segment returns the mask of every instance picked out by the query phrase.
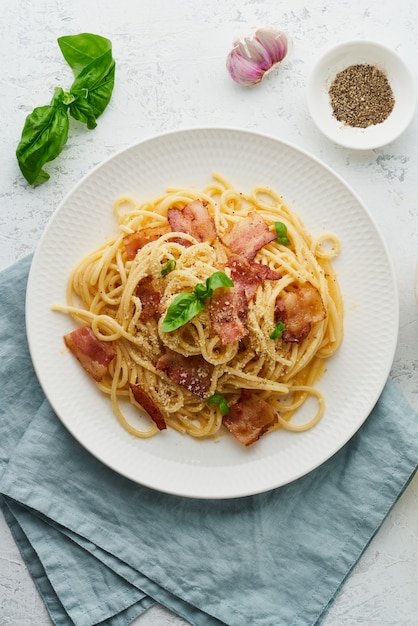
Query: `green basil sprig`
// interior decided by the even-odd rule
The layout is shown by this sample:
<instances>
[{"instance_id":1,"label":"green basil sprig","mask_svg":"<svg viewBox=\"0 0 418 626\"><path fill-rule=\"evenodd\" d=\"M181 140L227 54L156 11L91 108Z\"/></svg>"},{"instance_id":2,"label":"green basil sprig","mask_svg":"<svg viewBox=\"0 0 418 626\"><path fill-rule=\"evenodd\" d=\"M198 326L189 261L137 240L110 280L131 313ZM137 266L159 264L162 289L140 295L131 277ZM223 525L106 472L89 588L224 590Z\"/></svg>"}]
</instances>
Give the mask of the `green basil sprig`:
<instances>
[{"instance_id":1,"label":"green basil sprig","mask_svg":"<svg viewBox=\"0 0 418 626\"><path fill-rule=\"evenodd\" d=\"M274 222L276 233L276 238L278 242L279 243L286 246L290 245L290 241L288 237L287 236L287 227L284 223L280 222Z\"/></svg>"},{"instance_id":2,"label":"green basil sprig","mask_svg":"<svg viewBox=\"0 0 418 626\"><path fill-rule=\"evenodd\" d=\"M43 168L45 164L58 156L67 142L69 125L68 113L77 120L86 124L89 129L95 128L97 124L96 120L103 112L110 100L114 86L115 62L112 56L112 45L109 39L89 33L82 34L62 37L57 40L63 55L73 71L75 78L69 92L65 92L60 86L56 88L50 104L42 107L36 107L26 118L21 138L16 151L19 166L24 177L32 185L41 184L51 177Z\"/></svg>"},{"instance_id":3,"label":"green basil sprig","mask_svg":"<svg viewBox=\"0 0 418 626\"><path fill-rule=\"evenodd\" d=\"M218 271L209 276L205 283L198 283L192 292L185 292L178 294L168 308L164 319L162 323L162 332L170 332L175 330L189 321L205 308L205 301L212 296L214 291L221 287L233 287L233 282L224 272Z\"/></svg>"},{"instance_id":4,"label":"green basil sprig","mask_svg":"<svg viewBox=\"0 0 418 626\"><path fill-rule=\"evenodd\" d=\"M222 394L218 393L215 393L206 400L207 404L216 403L218 406L222 416L226 415L229 413L230 409L228 404L225 398Z\"/></svg>"},{"instance_id":5,"label":"green basil sprig","mask_svg":"<svg viewBox=\"0 0 418 626\"><path fill-rule=\"evenodd\" d=\"M279 321L270 335L270 338L275 339L281 338L286 328L285 324L283 322Z\"/></svg>"},{"instance_id":6,"label":"green basil sprig","mask_svg":"<svg viewBox=\"0 0 418 626\"><path fill-rule=\"evenodd\" d=\"M175 259L169 259L161 269L161 273L162 277L166 277L165 276L176 268L176 263Z\"/></svg>"}]
</instances>

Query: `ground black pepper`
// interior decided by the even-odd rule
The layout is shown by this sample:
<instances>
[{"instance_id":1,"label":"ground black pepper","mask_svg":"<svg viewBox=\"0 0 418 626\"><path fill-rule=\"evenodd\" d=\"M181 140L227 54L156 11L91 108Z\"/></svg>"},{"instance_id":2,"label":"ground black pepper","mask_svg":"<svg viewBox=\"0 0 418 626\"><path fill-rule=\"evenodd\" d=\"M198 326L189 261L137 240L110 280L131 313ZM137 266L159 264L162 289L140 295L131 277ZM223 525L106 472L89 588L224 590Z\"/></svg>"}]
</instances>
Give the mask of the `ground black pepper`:
<instances>
[{"instance_id":1,"label":"ground black pepper","mask_svg":"<svg viewBox=\"0 0 418 626\"><path fill-rule=\"evenodd\" d=\"M350 126L365 128L369 126L381 123L388 117L393 109L395 102L394 96L388 80L384 72L376 67L368 64L358 64L349 66L337 74L330 87L329 94L334 117L339 121Z\"/></svg>"}]
</instances>

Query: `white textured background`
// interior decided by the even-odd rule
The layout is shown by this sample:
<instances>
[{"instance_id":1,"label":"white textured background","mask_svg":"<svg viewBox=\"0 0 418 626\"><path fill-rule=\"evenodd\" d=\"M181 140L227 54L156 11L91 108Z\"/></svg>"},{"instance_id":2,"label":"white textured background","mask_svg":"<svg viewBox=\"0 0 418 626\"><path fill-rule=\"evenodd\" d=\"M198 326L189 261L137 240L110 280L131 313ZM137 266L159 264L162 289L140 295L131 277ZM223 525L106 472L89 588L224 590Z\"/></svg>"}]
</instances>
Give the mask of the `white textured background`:
<instances>
[{"instance_id":1,"label":"white textured background","mask_svg":"<svg viewBox=\"0 0 418 626\"><path fill-rule=\"evenodd\" d=\"M287 3L274 0L71 0L0 0L0 109L1 131L0 164L0 269L33 250L55 206L82 176L106 157L136 141L167 130L192 126L217 125L250 128L293 142L326 162L354 188L370 209L386 240L397 274L401 302L400 335L392 376L411 404L418 409L418 312L412 291L418 252L418 124L416 118L401 138L385 148L359 153L337 147L320 135L309 118L305 100L305 85L312 63L325 47L346 39L371 38L393 47L407 62L418 79L418 6L415 0L355 0L347 1L295 0ZM59 158L47 166L52 180L32 190L21 177L14 155L26 115L36 106L49 103L55 85L68 89L73 77L55 42L58 36L90 31L111 38L117 64L116 85L111 102L94 132L73 121L68 142ZM325 626L377 625L382 626L415 626L418 622L418 477L414 478L348 580L325 620ZM267 23L282 27L294 41L292 51L285 63L254 89L241 89L230 80L225 69L225 58L236 36L249 34L257 27ZM0 626L46 626L51 623L2 518L0 524ZM137 621L140 626L179 626L185 622L157 606Z\"/></svg>"}]
</instances>

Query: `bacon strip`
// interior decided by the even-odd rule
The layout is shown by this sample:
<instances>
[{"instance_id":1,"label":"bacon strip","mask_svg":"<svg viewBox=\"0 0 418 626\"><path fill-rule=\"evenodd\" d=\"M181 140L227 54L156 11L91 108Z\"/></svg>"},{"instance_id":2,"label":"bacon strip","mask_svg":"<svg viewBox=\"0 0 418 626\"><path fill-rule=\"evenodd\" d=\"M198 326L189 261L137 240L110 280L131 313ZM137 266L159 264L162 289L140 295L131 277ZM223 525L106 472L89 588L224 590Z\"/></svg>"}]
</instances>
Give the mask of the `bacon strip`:
<instances>
[{"instance_id":1,"label":"bacon strip","mask_svg":"<svg viewBox=\"0 0 418 626\"><path fill-rule=\"evenodd\" d=\"M171 231L168 225L160 225L162 226L154 227L144 228L133 233L126 235L123 240L128 260L133 260L139 250L152 241L156 240L164 234Z\"/></svg>"},{"instance_id":2,"label":"bacon strip","mask_svg":"<svg viewBox=\"0 0 418 626\"><path fill-rule=\"evenodd\" d=\"M234 284L233 288L226 290L218 290L212 297L210 305L210 317L213 330L220 338L223 346L241 339L249 333L246 325L248 310L248 303L254 295L259 285L265 280L280 280L281 275L265 265L247 261L242 255L231 255L226 264L231 270L231 278Z\"/></svg>"},{"instance_id":3,"label":"bacon strip","mask_svg":"<svg viewBox=\"0 0 418 626\"><path fill-rule=\"evenodd\" d=\"M130 388L133 394L135 400L153 420L157 426L159 430L163 430L167 428L167 426L163 415L158 407L154 402L139 386L134 384L130 384Z\"/></svg>"},{"instance_id":4,"label":"bacon strip","mask_svg":"<svg viewBox=\"0 0 418 626\"><path fill-rule=\"evenodd\" d=\"M264 220L256 211L251 211L247 217L234 224L226 234L222 238L223 242L234 252L242 256L248 261L252 261L258 252L262 247L276 238L276 234L269 231L268 225Z\"/></svg>"},{"instance_id":5,"label":"bacon strip","mask_svg":"<svg viewBox=\"0 0 418 626\"><path fill-rule=\"evenodd\" d=\"M313 324L326 318L326 311L319 291L310 283L306 283L295 290L284 292L277 298L275 307L276 321L282 321L286 327L282 337L285 342L291 342L300 343L309 333Z\"/></svg>"},{"instance_id":6,"label":"bacon strip","mask_svg":"<svg viewBox=\"0 0 418 626\"><path fill-rule=\"evenodd\" d=\"M207 209L207 204L199 200L195 200L185 206L182 210L174 208L168 209L168 218L172 231L177 232L183 232L191 235L200 242L206 241L212 243L216 237L216 229L214 221Z\"/></svg>"},{"instance_id":7,"label":"bacon strip","mask_svg":"<svg viewBox=\"0 0 418 626\"><path fill-rule=\"evenodd\" d=\"M65 335L64 340L66 345L78 360L82 366L97 382L101 381L107 371L108 366L116 354L114 347L111 342L106 342L98 340L90 327L86 326L77 329Z\"/></svg>"},{"instance_id":8,"label":"bacon strip","mask_svg":"<svg viewBox=\"0 0 418 626\"><path fill-rule=\"evenodd\" d=\"M155 289L154 282L151 276L147 276L139 282L136 288L135 295L141 300L142 308L139 319L144 322L147 321L156 315L158 316L161 312L160 306L162 297L160 292Z\"/></svg>"},{"instance_id":9,"label":"bacon strip","mask_svg":"<svg viewBox=\"0 0 418 626\"><path fill-rule=\"evenodd\" d=\"M180 354L166 347L166 352L159 358L156 364L156 369L165 371L168 377L176 383L184 387L192 393L202 398L207 397L211 382L214 366L206 361L201 355L195 355L187 357Z\"/></svg>"},{"instance_id":10,"label":"bacon strip","mask_svg":"<svg viewBox=\"0 0 418 626\"><path fill-rule=\"evenodd\" d=\"M265 280L279 280L281 275L266 265L247 261L244 256L235 255L231 255L227 261L227 265L231 270L231 278L235 287L243 290L247 299L250 300L254 295L259 285Z\"/></svg>"},{"instance_id":11,"label":"bacon strip","mask_svg":"<svg viewBox=\"0 0 418 626\"><path fill-rule=\"evenodd\" d=\"M246 446L253 444L276 422L276 415L274 410L266 401L247 390L243 390L239 399L235 404L231 406L229 413L223 417L223 423L233 436Z\"/></svg>"},{"instance_id":12,"label":"bacon strip","mask_svg":"<svg viewBox=\"0 0 418 626\"><path fill-rule=\"evenodd\" d=\"M233 287L226 292L220 289L215 292L211 299L210 306L210 317L213 330L220 338L223 345L239 340L248 334L248 330L245 325L247 319L248 309L248 303L243 289Z\"/></svg>"}]
</instances>

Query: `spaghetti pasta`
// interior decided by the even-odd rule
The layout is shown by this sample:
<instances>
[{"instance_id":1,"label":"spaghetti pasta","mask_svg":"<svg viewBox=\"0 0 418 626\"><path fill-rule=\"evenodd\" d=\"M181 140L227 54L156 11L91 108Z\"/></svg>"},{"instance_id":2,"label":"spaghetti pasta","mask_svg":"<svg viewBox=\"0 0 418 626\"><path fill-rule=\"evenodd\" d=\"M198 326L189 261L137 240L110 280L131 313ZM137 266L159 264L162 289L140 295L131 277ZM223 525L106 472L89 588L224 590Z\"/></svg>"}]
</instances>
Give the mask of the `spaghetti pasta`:
<instances>
[{"instance_id":1,"label":"spaghetti pasta","mask_svg":"<svg viewBox=\"0 0 418 626\"><path fill-rule=\"evenodd\" d=\"M196 438L216 437L226 428L247 446L265 433L282 428L300 432L313 427L323 416L326 400L315 385L323 372L326 361L338 350L343 338L343 303L332 260L341 251L338 239L332 232L311 237L300 219L273 189L259 186L247 194L237 190L221 175L216 174L204 190L171 189L153 200L139 205L130 197L119 197L114 206L118 227L118 235L83 258L72 271L67 284L67 303L52 308L71 315L80 325L89 327L97 341L113 350L97 383L99 389L110 396L114 412L123 427L136 437L151 437L167 426ZM140 407L152 418L145 428L127 419L123 408L125 400ZM293 423L292 416L311 395L318 401L312 415L303 425ZM168 318L176 320L176 314L186 316L186 321L167 330ZM215 275L215 290L211 288L211 277Z\"/></svg>"}]
</instances>

